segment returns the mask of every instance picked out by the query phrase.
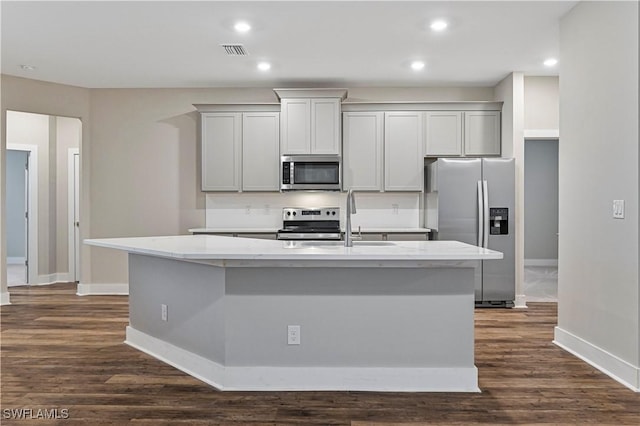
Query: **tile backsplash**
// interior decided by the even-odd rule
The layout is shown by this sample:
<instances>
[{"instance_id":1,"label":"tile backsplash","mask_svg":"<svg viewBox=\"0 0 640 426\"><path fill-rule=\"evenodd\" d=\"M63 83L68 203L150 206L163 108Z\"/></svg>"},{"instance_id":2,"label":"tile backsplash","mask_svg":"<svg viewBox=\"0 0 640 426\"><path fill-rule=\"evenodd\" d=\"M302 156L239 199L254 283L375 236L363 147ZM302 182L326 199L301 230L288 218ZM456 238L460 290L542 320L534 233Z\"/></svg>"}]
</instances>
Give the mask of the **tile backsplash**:
<instances>
[{"instance_id":1,"label":"tile backsplash","mask_svg":"<svg viewBox=\"0 0 640 426\"><path fill-rule=\"evenodd\" d=\"M206 228L272 228L277 229L282 226L282 208L287 207L341 207L341 223L344 227L346 204L346 193L332 192L293 192L283 193L276 192L272 193L252 193L206 194ZM364 228L413 228L422 227L421 201L422 193L414 192L373 193L369 192L355 192L357 211L352 217L353 228L360 226Z\"/></svg>"}]
</instances>

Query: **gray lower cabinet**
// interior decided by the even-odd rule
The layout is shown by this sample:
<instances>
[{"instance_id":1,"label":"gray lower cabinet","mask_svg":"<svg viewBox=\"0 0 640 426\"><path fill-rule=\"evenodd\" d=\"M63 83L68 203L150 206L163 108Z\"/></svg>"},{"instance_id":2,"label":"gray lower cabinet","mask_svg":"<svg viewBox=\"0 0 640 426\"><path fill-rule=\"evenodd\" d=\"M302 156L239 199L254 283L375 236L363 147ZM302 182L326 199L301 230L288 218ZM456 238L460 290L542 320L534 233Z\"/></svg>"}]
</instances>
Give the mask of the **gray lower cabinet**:
<instances>
[{"instance_id":1,"label":"gray lower cabinet","mask_svg":"<svg viewBox=\"0 0 640 426\"><path fill-rule=\"evenodd\" d=\"M230 113L201 113L202 167L202 191L279 191L279 112L236 112Z\"/></svg>"}]
</instances>

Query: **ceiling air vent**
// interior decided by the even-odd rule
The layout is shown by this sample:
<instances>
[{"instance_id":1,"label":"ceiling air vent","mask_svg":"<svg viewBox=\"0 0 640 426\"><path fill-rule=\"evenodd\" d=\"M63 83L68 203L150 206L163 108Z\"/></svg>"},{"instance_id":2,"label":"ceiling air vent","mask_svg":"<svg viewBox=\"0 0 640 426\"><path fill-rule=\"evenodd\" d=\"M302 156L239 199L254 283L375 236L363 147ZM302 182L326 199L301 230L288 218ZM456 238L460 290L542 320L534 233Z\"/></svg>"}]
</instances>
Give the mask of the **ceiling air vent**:
<instances>
[{"instance_id":1,"label":"ceiling air vent","mask_svg":"<svg viewBox=\"0 0 640 426\"><path fill-rule=\"evenodd\" d=\"M227 55L232 56L247 56L248 54L242 44L222 44L221 46L223 47Z\"/></svg>"}]
</instances>

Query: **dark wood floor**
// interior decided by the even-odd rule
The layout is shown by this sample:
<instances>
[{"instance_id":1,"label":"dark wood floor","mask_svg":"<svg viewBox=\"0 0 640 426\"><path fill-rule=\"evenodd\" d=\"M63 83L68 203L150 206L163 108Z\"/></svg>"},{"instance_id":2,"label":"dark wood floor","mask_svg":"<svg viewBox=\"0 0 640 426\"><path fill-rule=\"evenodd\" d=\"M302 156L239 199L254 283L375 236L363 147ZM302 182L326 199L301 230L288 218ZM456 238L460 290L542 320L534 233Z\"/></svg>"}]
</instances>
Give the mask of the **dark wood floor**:
<instances>
[{"instance_id":1,"label":"dark wood floor","mask_svg":"<svg viewBox=\"0 0 640 426\"><path fill-rule=\"evenodd\" d=\"M8 419L12 409L31 408L30 417L37 417L39 409L65 417L64 409L68 410L68 419L58 420L59 424L207 424L252 425L265 424L378 425L461 424L557 424L640 425L640 396L552 344L553 328L556 323L556 305L552 303L531 303L528 310L476 310L476 361L482 393L276 392L220 392L173 368L123 344L125 327L128 322L128 298L121 296L77 297L73 284L10 289L12 305L1 307L1 398L0 422L4 425L34 423L41 425L57 423L38 419L29 421Z\"/></svg>"}]
</instances>

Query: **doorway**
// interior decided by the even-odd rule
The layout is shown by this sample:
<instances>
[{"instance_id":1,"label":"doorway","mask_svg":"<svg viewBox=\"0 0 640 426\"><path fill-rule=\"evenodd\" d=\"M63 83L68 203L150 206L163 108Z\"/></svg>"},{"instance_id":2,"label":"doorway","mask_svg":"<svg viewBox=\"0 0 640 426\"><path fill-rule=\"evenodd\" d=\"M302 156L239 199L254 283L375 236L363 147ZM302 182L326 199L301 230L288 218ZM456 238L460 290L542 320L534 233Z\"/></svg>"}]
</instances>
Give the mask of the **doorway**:
<instances>
[{"instance_id":1,"label":"doorway","mask_svg":"<svg viewBox=\"0 0 640 426\"><path fill-rule=\"evenodd\" d=\"M549 139L525 139L525 148L524 188L525 192L525 236L524 245L525 293L528 301L553 302L557 301L558 247L558 147L559 141L555 138Z\"/></svg>"},{"instance_id":2,"label":"doorway","mask_svg":"<svg viewBox=\"0 0 640 426\"><path fill-rule=\"evenodd\" d=\"M8 144L6 162L6 191L7 257L7 286L14 286L27 285L33 283L37 276L37 166L37 145Z\"/></svg>"}]
</instances>

